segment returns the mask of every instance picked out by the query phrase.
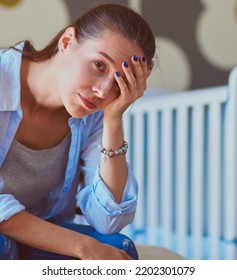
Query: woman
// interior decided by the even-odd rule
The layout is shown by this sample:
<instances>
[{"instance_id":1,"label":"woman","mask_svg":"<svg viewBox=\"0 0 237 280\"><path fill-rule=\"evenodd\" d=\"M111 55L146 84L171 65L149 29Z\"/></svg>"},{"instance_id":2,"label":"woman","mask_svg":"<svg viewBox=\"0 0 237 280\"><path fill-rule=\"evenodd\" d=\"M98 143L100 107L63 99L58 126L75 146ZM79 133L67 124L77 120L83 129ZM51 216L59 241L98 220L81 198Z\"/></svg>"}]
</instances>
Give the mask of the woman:
<instances>
[{"instance_id":1,"label":"woman","mask_svg":"<svg viewBox=\"0 0 237 280\"><path fill-rule=\"evenodd\" d=\"M137 192L137 183L126 162L125 156L128 146L123 137L122 122L123 113L133 102L142 96L146 87L146 81L152 69L152 60L155 50L155 42L154 37L147 23L134 11L120 5L107 4L96 7L85 14L74 23L64 29L41 51L36 51L29 42L23 42L12 48L2 50L0 54L0 201L0 255L2 259L115 259L137 259L137 253L132 241L118 233L123 227L132 222L136 208ZM81 211L91 226L76 225L71 222L75 214L76 205L80 206Z\"/></svg>"}]
</instances>

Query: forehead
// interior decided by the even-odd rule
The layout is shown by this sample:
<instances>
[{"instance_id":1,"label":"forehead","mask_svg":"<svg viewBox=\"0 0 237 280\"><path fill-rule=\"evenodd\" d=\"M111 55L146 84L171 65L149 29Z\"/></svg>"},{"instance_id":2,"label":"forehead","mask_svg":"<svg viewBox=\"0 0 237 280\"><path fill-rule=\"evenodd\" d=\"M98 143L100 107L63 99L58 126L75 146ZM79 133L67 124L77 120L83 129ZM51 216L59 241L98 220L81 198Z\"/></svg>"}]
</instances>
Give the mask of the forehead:
<instances>
[{"instance_id":1,"label":"forehead","mask_svg":"<svg viewBox=\"0 0 237 280\"><path fill-rule=\"evenodd\" d=\"M138 56L142 56L143 54L142 50L137 45L134 41L129 40L119 33L114 32L114 33L108 31L103 34L100 38L94 38L86 40L83 44L88 52L92 51L95 52L101 53L102 52L107 54L112 57L116 60L120 59L125 60L123 59L128 59L135 54Z\"/></svg>"}]
</instances>

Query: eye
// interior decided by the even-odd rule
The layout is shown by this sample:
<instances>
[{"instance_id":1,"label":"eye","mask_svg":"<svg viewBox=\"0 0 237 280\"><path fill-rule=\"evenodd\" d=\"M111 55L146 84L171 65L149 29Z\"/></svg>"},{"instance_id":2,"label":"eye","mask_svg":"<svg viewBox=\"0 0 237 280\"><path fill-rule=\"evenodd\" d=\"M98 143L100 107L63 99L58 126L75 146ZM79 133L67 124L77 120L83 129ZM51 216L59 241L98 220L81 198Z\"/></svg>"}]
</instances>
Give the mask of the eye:
<instances>
[{"instance_id":1,"label":"eye","mask_svg":"<svg viewBox=\"0 0 237 280\"><path fill-rule=\"evenodd\" d=\"M103 62L99 61L96 61L95 64L97 68L101 71L105 71L106 67L106 66Z\"/></svg>"}]
</instances>

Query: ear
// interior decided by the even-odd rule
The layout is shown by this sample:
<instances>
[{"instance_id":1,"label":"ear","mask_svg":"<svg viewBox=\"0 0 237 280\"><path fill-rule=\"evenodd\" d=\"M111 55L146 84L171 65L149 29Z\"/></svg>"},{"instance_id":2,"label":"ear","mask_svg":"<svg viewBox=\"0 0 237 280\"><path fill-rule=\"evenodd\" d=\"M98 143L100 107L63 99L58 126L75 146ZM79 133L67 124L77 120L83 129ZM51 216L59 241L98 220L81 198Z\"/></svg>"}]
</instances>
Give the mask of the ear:
<instances>
[{"instance_id":1,"label":"ear","mask_svg":"<svg viewBox=\"0 0 237 280\"><path fill-rule=\"evenodd\" d=\"M76 32L74 27L68 27L63 34L59 40L58 45L58 47L59 51L63 52L64 51L71 45L76 41Z\"/></svg>"}]
</instances>

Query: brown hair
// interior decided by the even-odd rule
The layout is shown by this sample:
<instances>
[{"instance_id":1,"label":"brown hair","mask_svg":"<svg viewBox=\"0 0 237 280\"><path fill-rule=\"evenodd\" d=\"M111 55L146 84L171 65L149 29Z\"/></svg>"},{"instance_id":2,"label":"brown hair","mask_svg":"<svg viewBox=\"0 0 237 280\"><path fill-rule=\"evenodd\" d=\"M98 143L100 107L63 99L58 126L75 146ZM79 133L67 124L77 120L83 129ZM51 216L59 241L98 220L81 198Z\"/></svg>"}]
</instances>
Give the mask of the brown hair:
<instances>
[{"instance_id":1,"label":"brown hair","mask_svg":"<svg viewBox=\"0 0 237 280\"><path fill-rule=\"evenodd\" d=\"M118 32L128 39L135 42L142 50L147 58L148 68L152 69L153 65L152 59L153 59L155 52L155 38L148 24L138 13L127 7L116 4L103 4L105 5L100 5L93 8L80 17L73 23L62 30L41 50L35 50L29 41L26 41L24 46L23 55L33 61L43 61L48 59L55 55L58 51L58 41L68 27L74 27L76 31L76 37L78 41L101 37L103 33L107 30Z\"/></svg>"}]
</instances>

